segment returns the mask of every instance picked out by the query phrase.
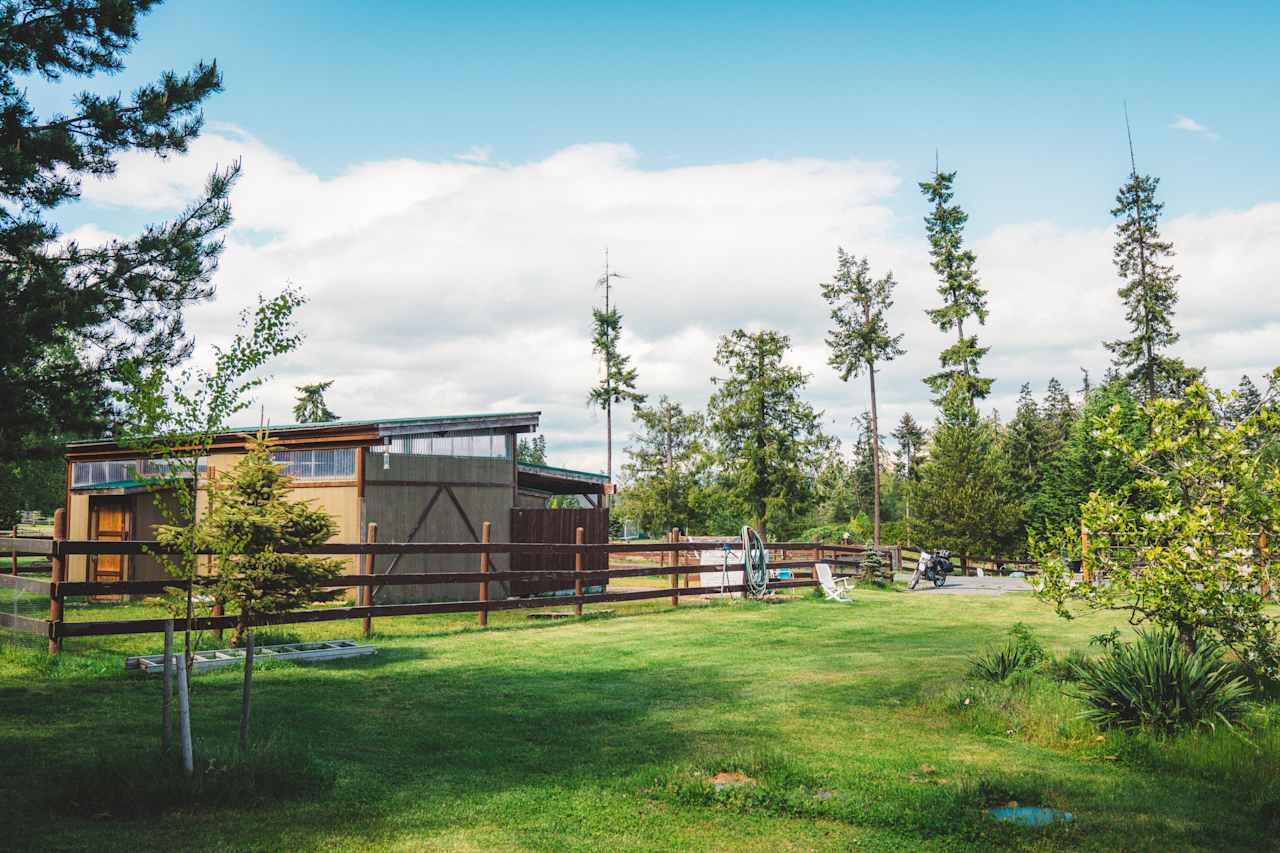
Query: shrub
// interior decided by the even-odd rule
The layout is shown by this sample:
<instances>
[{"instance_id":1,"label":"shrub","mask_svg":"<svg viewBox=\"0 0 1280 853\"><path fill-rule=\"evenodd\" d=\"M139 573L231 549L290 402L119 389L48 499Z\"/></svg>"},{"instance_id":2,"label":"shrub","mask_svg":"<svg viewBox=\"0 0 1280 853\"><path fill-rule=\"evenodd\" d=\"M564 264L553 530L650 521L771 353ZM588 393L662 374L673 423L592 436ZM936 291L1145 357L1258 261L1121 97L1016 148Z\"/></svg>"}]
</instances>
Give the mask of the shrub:
<instances>
[{"instance_id":1,"label":"shrub","mask_svg":"<svg viewBox=\"0 0 1280 853\"><path fill-rule=\"evenodd\" d=\"M1010 628L1007 639L1003 645L990 648L970 659L970 676L993 682L1003 682L1015 674L1032 670L1048 659L1048 654L1026 625L1018 621Z\"/></svg>"},{"instance_id":2,"label":"shrub","mask_svg":"<svg viewBox=\"0 0 1280 853\"><path fill-rule=\"evenodd\" d=\"M1219 721L1229 726L1244 710L1254 690L1245 677L1222 658L1222 647L1213 641L1202 641L1195 650L1188 650L1172 630L1140 631L1135 642L1113 644L1108 654L1074 665L1078 695L1087 706L1083 716L1103 728L1145 729L1164 734L1192 728L1214 728Z\"/></svg>"}]
</instances>

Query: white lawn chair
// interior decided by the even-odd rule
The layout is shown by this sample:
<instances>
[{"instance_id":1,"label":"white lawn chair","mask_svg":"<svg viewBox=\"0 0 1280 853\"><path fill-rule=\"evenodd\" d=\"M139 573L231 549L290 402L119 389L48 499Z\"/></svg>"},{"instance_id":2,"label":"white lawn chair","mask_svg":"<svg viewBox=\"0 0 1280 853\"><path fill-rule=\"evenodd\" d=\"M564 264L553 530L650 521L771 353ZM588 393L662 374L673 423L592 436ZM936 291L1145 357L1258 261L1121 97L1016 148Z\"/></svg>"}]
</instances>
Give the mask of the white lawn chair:
<instances>
[{"instance_id":1,"label":"white lawn chair","mask_svg":"<svg viewBox=\"0 0 1280 853\"><path fill-rule=\"evenodd\" d=\"M834 600L844 602L850 602L848 595L849 591L848 587L849 579L844 577L840 578L834 578L830 565L826 563L815 563L815 573L827 600Z\"/></svg>"}]
</instances>

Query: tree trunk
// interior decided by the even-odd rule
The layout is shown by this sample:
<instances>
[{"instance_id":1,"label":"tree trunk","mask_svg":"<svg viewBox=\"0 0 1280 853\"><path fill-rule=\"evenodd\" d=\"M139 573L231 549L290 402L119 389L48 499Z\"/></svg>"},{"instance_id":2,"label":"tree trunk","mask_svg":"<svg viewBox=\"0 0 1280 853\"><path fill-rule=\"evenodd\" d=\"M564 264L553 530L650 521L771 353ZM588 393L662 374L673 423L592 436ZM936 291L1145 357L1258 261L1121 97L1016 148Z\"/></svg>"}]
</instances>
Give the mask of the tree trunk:
<instances>
[{"instance_id":1,"label":"tree trunk","mask_svg":"<svg viewBox=\"0 0 1280 853\"><path fill-rule=\"evenodd\" d=\"M608 481L612 484L612 432L611 415L612 399L606 402L606 421L607 443L607 469ZM606 496L606 501L608 501L610 496Z\"/></svg>"},{"instance_id":2,"label":"tree trunk","mask_svg":"<svg viewBox=\"0 0 1280 853\"><path fill-rule=\"evenodd\" d=\"M242 702L239 737L239 746L241 754L249 753L250 737L251 691L254 660L254 634L251 628L244 634L246 638L244 672L242 694Z\"/></svg>"},{"instance_id":3,"label":"tree trunk","mask_svg":"<svg viewBox=\"0 0 1280 853\"><path fill-rule=\"evenodd\" d=\"M871 429L873 454L873 543L878 548L881 543L881 481L879 464L880 460L880 454L878 428L878 416L874 364L869 363Z\"/></svg>"}]
</instances>

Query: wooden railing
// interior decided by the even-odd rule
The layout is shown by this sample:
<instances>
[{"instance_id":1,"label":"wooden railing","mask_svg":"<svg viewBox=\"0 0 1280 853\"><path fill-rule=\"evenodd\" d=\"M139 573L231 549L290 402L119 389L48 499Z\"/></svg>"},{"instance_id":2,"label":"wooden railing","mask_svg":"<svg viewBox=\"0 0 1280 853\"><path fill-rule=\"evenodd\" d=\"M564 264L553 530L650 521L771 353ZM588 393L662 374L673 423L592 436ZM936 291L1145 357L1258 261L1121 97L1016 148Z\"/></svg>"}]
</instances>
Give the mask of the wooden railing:
<instances>
[{"instance_id":1,"label":"wooden railing","mask_svg":"<svg viewBox=\"0 0 1280 853\"><path fill-rule=\"evenodd\" d=\"M415 573L341 575L320 583L320 587L361 589L354 606L307 609L274 614L253 614L252 625L273 625L356 619L364 619L366 635L371 618L473 612L481 615L482 624L489 612L573 605L579 613L582 605L643 600L670 597L676 607L683 596L746 592L746 584L680 587L678 577L717 571L716 565L681 565L680 554L720 550L724 543L740 549L741 542L605 543L594 544L473 542L461 543L332 543L308 548L284 549L294 553L333 555L450 555L537 554L543 555L658 554L661 563L605 570L501 571L480 570ZM210 585L212 580L201 576L192 581L176 579L108 582L63 580L66 557L73 555L170 555L181 553L156 541L63 540L60 522L52 539L14 538L6 543L21 553L49 556L52 568L50 580L0 575L0 586L49 596L49 619L39 620L12 614L0 614L0 627L48 636L50 654L59 652L64 638L162 632L167 619L65 621L62 608L66 597L149 595ZM812 557L771 562L770 569L792 569L793 577L769 581L770 589L817 587L812 570L817 561L831 563L837 575L855 570L866 548L808 542L766 543L771 552L807 552ZM375 587L475 583L486 592L478 600L373 605L363 590ZM488 600L488 584L514 580L561 581L565 589L574 588L574 595ZM583 587L615 579L656 575L670 577L670 587L584 594ZM191 619L191 630L218 630L235 626L240 616L215 614Z\"/></svg>"}]
</instances>

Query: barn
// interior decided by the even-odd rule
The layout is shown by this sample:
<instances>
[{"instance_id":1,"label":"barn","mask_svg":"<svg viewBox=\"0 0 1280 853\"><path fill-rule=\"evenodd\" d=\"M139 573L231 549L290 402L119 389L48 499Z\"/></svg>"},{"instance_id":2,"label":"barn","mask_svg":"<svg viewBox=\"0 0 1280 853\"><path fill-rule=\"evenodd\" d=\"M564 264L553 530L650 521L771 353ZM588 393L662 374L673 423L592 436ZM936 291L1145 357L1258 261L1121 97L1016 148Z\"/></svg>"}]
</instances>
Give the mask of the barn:
<instances>
[{"instance_id":1,"label":"barn","mask_svg":"<svg viewBox=\"0 0 1280 853\"><path fill-rule=\"evenodd\" d=\"M280 448L273 456L292 478L293 499L309 501L331 513L339 529L333 542L363 542L368 523L377 522L379 542L479 542L483 522L491 523L491 541L536 542L572 541L576 527L584 527L587 543L608 541L607 475L521 462L516 457L517 436L539 429L539 412L342 421L269 427ZM66 521L68 538L108 540L151 539L179 505L171 478L165 487L156 486L162 465L108 439L73 442L66 447ZM158 580L166 577L163 567L150 556L79 555L68 558L68 581ZM245 451L245 438L257 428L232 429L215 437L206 456L198 460L199 476L195 484L197 511L204 505L204 482L231 467ZM374 574L474 571L474 555L398 555L376 557ZM440 600L475 600L477 584L381 586L375 594L375 603ZM572 556L492 555L492 570L572 568ZM553 592L537 586L492 583L489 599ZM577 508L551 509L547 504L554 495L579 495ZM349 572L359 569L353 556Z\"/></svg>"}]
</instances>

